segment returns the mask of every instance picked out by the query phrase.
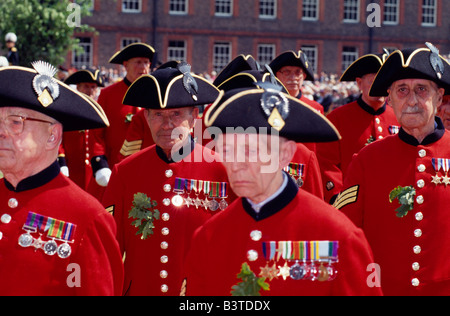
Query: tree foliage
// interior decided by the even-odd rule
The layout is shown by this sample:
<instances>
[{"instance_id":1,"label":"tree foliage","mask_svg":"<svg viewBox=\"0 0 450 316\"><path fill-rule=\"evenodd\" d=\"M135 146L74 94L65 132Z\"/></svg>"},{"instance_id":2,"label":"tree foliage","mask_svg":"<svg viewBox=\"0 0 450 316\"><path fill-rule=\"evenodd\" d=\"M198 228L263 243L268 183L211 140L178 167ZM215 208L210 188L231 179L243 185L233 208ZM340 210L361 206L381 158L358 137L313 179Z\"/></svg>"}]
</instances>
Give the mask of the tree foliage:
<instances>
[{"instance_id":1,"label":"tree foliage","mask_svg":"<svg viewBox=\"0 0 450 316\"><path fill-rule=\"evenodd\" d=\"M90 8L91 0L77 0L75 5L69 0L2 0L0 3L0 34L4 49L5 47L4 37L8 32L12 32L16 34L18 38L16 45L19 52L20 64L29 67L31 62L37 60L43 60L55 65L59 65L63 63L69 50L80 49L78 45L79 40L73 37L74 32L94 32L93 28L89 26L74 22L80 21L83 16L91 15Z\"/></svg>"}]
</instances>

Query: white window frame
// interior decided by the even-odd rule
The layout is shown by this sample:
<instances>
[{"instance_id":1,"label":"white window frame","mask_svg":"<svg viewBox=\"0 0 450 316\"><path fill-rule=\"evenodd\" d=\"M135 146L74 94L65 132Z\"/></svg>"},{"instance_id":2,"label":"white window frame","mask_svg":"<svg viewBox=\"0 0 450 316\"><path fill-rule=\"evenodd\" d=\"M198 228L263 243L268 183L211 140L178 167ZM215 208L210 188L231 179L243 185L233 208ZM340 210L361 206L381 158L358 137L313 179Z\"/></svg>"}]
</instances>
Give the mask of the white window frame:
<instances>
[{"instance_id":1,"label":"white window frame","mask_svg":"<svg viewBox=\"0 0 450 316\"><path fill-rule=\"evenodd\" d=\"M270 63L276 56L276 45L274 44L269 44L265 43L263 44L258 44L257 49L257 58L260 65L264 67L265 64L270 64Z\"/></svg>"},{"instance_id":2,"label":"white window frame","mask_svg":"<svg viewBox=\"0 0 450 316\"><path fill-rule=\"evenodd\" d=\"M142 39L137 37L122 37L120 41L121 48L119 49L122 49L127 46L134 43L141 42L142 42Z\"/></svg>"},{"instance_id":3,"label":"white window frame","mask_svg":"<svg viewBox=\"0 0 450 316\"><path fill-rule=\"evenodd\" d=\"M320 5L320 0L303 0L302 7L302 20L307 21L318 21L319 19Z\"/></svg>"},{"instance_id":4,"label":"white window frame","mask_svg":"<svg viewBox=\"0 0 450 316\"><path fill-rule=\"evenodd\" d=\"M220 17L231 17L233 14L234 1L232 0L215 0L215 16Z\"/></svg>"},{"instance_id":5,"label":"white window frame","mask_svg":"<svg viewBox=\"0 0 450 316\"><path fill-rule=\"evenodd\" d=\"M78 37L79 40L80 38L80 43L78 44L84 51L84 53L78 54L74 49L72 52L72 64L78 69L89 67L92 67L93 57L93 42L91 37ZM89 39L89 41L87 42L81 42L82 39Z\"/></svg>"},{"instance_id":6,"label":"white window frame","mask_svg":"<svg viewBox=\"0 0 450 316\"><path fill-rule=\"evenodd\" d=\"M277 15L277 0L259 0L259 18L262 19L276 19ZM271 8L269 8L273 6L273 12L267 12L272 9Z\"/></svg>"},{"instance_id":7,"label":"white window frame","mask_svg":"<svg viewBox=\"0 0 450 316\"><path fill-rule=\"evenodd\" d=\"M435 27L437 24L437 19L438 1L436 0L422 0L422 18L421 16L422 22L422 26L429 27ZM425 11L432 11L431 13Z\"/></svg>"},{"instance_id":8,"label":"white window frame","mask_svg":"<svg viewBox=\"0 0 450 316\"><path fill-rule=\"evenodd\" d=\"M214 43L213 50L213 70L217 72L218 73L231 61L232 51L232 43L223 41L219 41Z\"/></svg>"},{"instance_id":9,"label":"white window frame","mask_svg":"<svg viewBox=\"0 0 450 316\"><path fill-rule=\"evenodd\" d=\"M384 0L383 25L397 25L399 24L400 12L400 1L398 0Z\"/></svg>"},{"instance_id":10,"label":"white window frame","mask_svg":"<svg viewBox=\"0 0 450 316\"><path fill-rule=\"evenodd\" d=\"M347 68L355 61L359 58L359 51L358 47L352 46L344 46L342 50L341 67L341 72L344 73ZM350 48L351 49L355 51L345 51L346 48Z\"/></svg>"},{"instance_id":11,"label":"white window frame","mask_svg":"<svg viewBox=\"0 0 450 316\"><path fill-rule=\"evenodd\" d=\"M189 0L169 0L169 14L172 15L186 15L188 14L189 6ZM182 10L179 8L178 8L175 10L172 9L172 6L180 7L184 7L184 10Z\"/></svg>"},{"instance_id":12,"label":"white window frame","mask_svg":"<svg viewBox=\"0 0 450 316\"><path fill-rule=\"evenodd\" d=\"M343 22L346 23L359 23L360 21L360 14L361 4L360 0L344 0L344 13ZM351 18L347 17L346 16L355 14L354 10L356 13L355 18ZM348 10L350 10L353 12L348 12Z\"/></svg>"},{"instance_id":13,"label":"white window frame","mask_svg":"<svg viewBox=\"0 0 450 316\"><path fill-rule=\"evenodd\" d=\"M167 55L167 60L171 61L174 60L182 61L186 61L187 48L187 44L186 41L182 40L169 40L168 42ZM182 47L174 46L170 46L171 42L176 42L183 43Z\"/></svg>"},{"instance_id":14,"label":"white window frame","mask_svg":"<svg viewBox=\"0 0 450 316\"><path fill-rule=\"evenodd\" d=\"M142 0L122 0L122 12L125 13L141 13L142 11ZM129 9L131 8L126 8L126 5L127 3L135 5L139 6L137 7L139 8L135 8Z\"/></svg>"}]
</instances>

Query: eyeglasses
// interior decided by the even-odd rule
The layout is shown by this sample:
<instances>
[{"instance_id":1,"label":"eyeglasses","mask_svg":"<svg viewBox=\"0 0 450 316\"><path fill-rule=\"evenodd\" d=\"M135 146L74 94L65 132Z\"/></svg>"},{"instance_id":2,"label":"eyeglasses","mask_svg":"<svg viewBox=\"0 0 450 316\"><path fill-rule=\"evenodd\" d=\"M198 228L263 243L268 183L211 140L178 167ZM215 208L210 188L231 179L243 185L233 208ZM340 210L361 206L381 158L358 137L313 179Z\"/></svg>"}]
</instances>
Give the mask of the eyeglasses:
<instances>
[{"instance_id":1,"label":"eyeglasses","mask_svg":"<svg viewBox=\"0 0 450 316\"><path fill-rule=\"evenodd\" d=\"M49 121L33 118L17 115L9 115L4 119L2 120L8 133L12 135L18 135L22 133L24 129L24 125L25 121L33 121L45 123L48 123L52 125L55 123Z\"/></svg>"},{"instance_id":2,"label":"eyeglasses","mask_svg":"<svg viewBox=\"0 0 450 316\"><path fill-rule=\"evenodd\" d=\"M293 70L284 69L279 71L282 75L286 77L291 77L289 76L294 75L295 77L299 77L303 75L304 73L302 69Z\"/></svg>"}]
</instances>

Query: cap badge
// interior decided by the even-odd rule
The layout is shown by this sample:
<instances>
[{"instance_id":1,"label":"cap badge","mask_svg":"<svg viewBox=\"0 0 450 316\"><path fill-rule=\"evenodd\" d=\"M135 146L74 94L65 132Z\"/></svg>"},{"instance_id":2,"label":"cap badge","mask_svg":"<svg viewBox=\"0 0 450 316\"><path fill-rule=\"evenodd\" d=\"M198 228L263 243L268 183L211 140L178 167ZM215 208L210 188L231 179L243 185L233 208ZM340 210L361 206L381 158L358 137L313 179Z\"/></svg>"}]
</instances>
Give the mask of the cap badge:
<instances>
[{"instance_id":1,"label":"cap badge","mask_svg":"<svg viewBox=\"0 0 450 316\"><path fill-rule=\"evenodd\" d=\"M57 69L49 63L41 61L37 61L32 63L33 68L39 73L33 78L33 86L34 90L38 96L38 99L42 106L47 107L53 103L59 96L60 92L58 82L53 78L57 71Z\"/></svg>"},{"instance_id":2,"label":"cap badge","mask_svg":"<svg viewBox=\"0 0 450 316\"><path fill-rule=\"evenodd\" d=\"M444 65L442 60L439 55L439 50L432 44L428 42L425 42L426 46L430 49L431 52L430 57L430 61L431 65L436 73L438 79L442 79L442 77L444 73Z\"/></svg>"},{"instance_id":3,"label":"cap badge","mask_svg":"<svg viewBox=\"0 0 450 316\"><path fill-rule=\"evenodd\" d=\"M268 118L268 123L275 129L279 131L286 125L285 120L289 115L289 102L287 98L281 91L282 87L266 82L258 82L257 85L265 90L262 96L261 102L261 106L264 112Z\"/></svg>"},{"instance_id":4,"label":"cap badge","mask_svg":"<svg viewBox=\"0 0 450 316\"><path fill-rule=\"evenodd\" d=\"M185 62L182 62L177 65L177 69L183 74L183 85L186 91L191 95L193 100L197 102L197 98L196 94L198 94L198 85L197 83L191 74L191 65L190 65Z\"/></svg>"}]
</instances>

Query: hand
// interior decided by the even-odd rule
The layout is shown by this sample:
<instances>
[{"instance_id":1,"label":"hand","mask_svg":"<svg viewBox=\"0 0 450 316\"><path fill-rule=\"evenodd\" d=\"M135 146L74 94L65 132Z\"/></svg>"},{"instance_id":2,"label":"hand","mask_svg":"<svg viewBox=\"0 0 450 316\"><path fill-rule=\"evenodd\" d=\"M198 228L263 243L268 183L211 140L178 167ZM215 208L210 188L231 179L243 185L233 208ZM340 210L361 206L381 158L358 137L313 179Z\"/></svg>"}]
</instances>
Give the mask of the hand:
<instances>
[{"instance_id":1,"label":"hand","mask_svg":"<svg viewBox=\"0 0 450 316\"><path fill-rule=\"evenodd\" d=\"M107 186L111 176L112 171L108 168L102 168L95 173L95 177L97 184L103 187L105 187Z\"/></svg>"}]
</instances>

